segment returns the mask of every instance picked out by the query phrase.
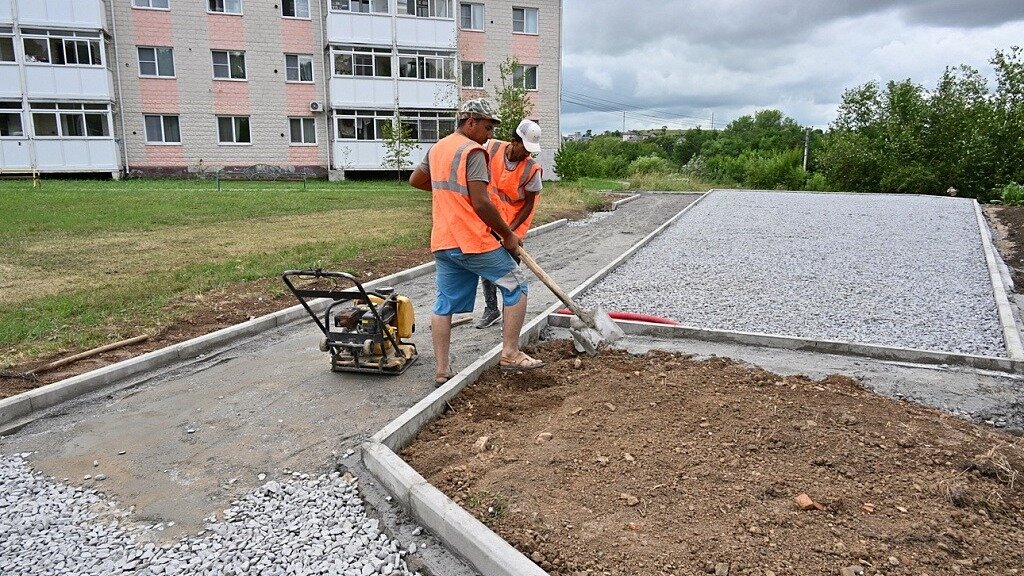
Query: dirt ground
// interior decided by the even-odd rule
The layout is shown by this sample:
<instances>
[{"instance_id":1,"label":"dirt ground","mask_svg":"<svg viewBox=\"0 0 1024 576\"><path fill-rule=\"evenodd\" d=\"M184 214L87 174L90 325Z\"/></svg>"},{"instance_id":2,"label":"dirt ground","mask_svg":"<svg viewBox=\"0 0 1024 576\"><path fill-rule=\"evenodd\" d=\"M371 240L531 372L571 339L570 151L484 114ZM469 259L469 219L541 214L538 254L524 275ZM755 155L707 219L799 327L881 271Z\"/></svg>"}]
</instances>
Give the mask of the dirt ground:
<instances>
[{"instance_id":1,"label":"dirt ground","mask_svg":"<svg viewBox=\"0 0 1024 576\"><path fill-rule=\"evenodd\" d=\"M1024 206L1011 206L983 205L983 211L995 233L995 243L1003 259L1010 269L1015 286L1024 286L1024 249L1020 249L1024 246Z\"/></svg>"},{"instance_id":2,"label":"dirt ground","mask_svg":"<svg viewBox=\"0 0 1024 576\"><path fill-rule=\"evenodd\" d=\"M233 285L223 290L194 296L187 301L180 301L173 304L182 319L161 329L155 336L144 342L112 351L65 366L30 379L9 376L9 374L23 373L82 351L69 351L65 354L39 359L6 369L0 375L0 399L156 350L295 305L299 302L289 293L282 293L283 284L278 277ZM431 261L430 253L425 247L369 257L361 256L330 269L349 271L368 281Z\"/></svg>"},{"instance_id":3,"label":"dirt ground","mask_svg":"<svg viewBox=\"0 0 1024 576\"><path fill-rule=\"evenodd\" d=\"M595 358L577 357L568 342L555 341L535 350L549 365L539 372L511 374L489 371L452 401L453 410L424 429L402 456L426 478L552 574L860 574L1021 574L1024 564L1024 441L932 409L877 395L846 376L831 376L818 381L777 375L723 358L696 360L659 351L640 356L609 350ZM801 510L794 498L804 493L823 509Z\"/></svg>"}]
</instances>

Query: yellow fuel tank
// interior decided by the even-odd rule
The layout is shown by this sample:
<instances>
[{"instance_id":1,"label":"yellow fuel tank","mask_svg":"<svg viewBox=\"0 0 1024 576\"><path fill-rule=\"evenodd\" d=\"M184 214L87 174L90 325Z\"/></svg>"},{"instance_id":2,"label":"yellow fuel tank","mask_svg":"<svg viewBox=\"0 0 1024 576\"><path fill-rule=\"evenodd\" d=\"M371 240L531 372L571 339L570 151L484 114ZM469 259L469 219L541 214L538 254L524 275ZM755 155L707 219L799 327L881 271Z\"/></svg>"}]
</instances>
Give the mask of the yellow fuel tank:
<instances>
[{"instance_id":1,"label":"yellow fuel tank","mask_svg":"<svg viewBox=\"0 0 1024 576\"><path fill-rule=\"evenodd\" d=\"M396 308L397 338L410 338L415 331L415 318L413 305L410 299L406 296L398 295L396 298L397 304ZM383 299L375 295L371 295L370 298L374 305L379 305L383 303Z\"/></svg>"}]
</instances>

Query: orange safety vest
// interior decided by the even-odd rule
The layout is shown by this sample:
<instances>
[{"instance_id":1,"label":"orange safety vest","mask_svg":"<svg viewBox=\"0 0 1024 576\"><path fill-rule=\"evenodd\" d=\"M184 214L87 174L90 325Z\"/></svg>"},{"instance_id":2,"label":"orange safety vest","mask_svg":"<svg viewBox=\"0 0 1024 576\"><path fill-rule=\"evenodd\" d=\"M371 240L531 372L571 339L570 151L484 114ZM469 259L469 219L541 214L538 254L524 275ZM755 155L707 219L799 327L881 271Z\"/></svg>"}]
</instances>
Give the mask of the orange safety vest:
<instances>
[{"instance_id":1,"label":"orange safety vest","mask_svg":"<svg viewBox=\"0 0 1024 576\"><path fill-rule=\"evenodd\" d=\"M470 199L467 178L468 158L472 150L486 151L482 146L461 134L455 132L434 144L429 152L429 166L432 190L432 214L431 251L458 248L465 254L474 254L492 251L500 247L501 243L492 236L489 228L475 212Z\"/></svg>"},{"instance_id":2,"label":"orange safety vest","mask_svg":"<svg viewBox=\"0 0 1024 576\"><path fill-rule=\"evenodd\" d=\"M498 140L492 140L488 145L487 150L490 160L490 180L488 188L492 201L498 208L506 222L510 225L525 202L527 193L525 187L536 174L542 172L541 166L533 159L528 157L518 163L514 170L508 171L505 164L505 154L509 143ZM514 230L515 234L521 238L525 236L532 223L536 210L536 203L533 209L518 229Z\"/></svg>"}]
</instances>

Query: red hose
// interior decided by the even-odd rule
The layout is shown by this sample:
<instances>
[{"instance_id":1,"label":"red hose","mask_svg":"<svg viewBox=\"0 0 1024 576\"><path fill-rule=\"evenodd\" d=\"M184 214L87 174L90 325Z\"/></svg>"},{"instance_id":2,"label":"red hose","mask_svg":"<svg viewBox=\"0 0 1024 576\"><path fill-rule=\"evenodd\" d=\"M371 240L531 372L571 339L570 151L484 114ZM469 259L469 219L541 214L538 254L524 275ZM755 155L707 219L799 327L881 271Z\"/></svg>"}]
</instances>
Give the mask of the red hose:
<instances>
[{"instance_id":1,"label":"red hose","mask_svg":"<svg viewBox=\"0 0 1024 576\"><path fill-rule=\"evenodd\" d=\"M682 325L680 322L666 318L652 315L637 313L617 311L607 311L608 315L613 319L634 321L651 323L678 326ZM566 307L556 310L556 314L567 315L573 315L572 311Z\"/></svg>"}]
</instances>

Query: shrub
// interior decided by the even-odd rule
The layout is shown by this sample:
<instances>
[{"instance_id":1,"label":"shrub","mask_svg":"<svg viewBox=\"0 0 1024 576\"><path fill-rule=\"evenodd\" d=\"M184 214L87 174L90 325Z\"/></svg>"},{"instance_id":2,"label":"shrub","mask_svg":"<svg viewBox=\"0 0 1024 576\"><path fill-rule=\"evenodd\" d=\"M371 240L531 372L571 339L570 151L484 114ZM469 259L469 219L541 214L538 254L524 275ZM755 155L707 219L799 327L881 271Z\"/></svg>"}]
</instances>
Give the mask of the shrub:
<instances>
[{"instance_id":1,"label":"shrub","mask_svg":"<svg viewBox=\"0 0 1024 576\"><path fill-rule=\"evenodd\" d=\"M1002 188L1001 195L1001 202L1006 205L1015 205L1013 206L1024 204L1024 186L1015 182L1011 182Z\"/></svg>"},{"instance_id":2,"label":"shrub","mask_svg":"<svg viewBox=\"0 0 1024 576\"><path fill-rule=\"evenodd\" d=\"M630 163L628 167L629 174L634 175L664 174L671 171L671 167L669 163L666 159L656 156L642 156Z\"/></svg>"}]
</instances>

